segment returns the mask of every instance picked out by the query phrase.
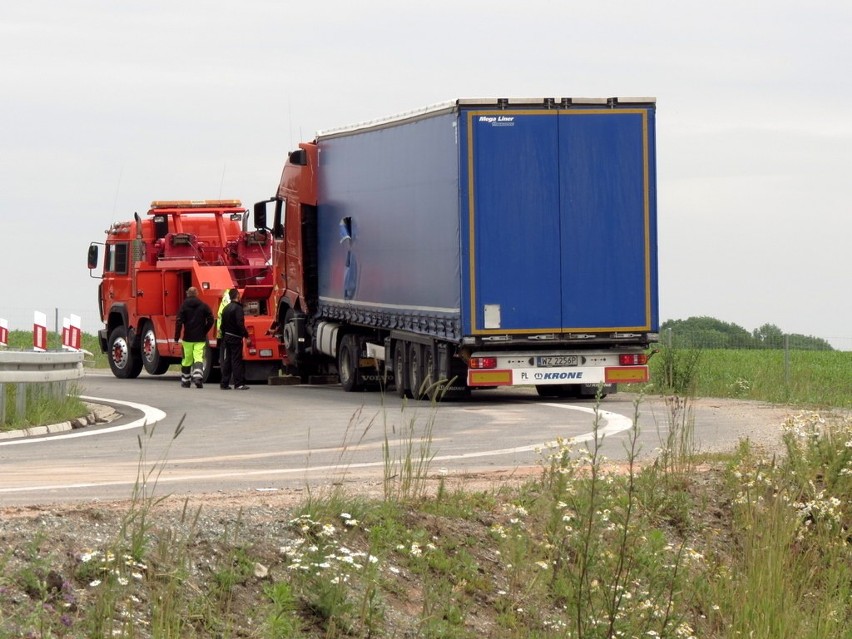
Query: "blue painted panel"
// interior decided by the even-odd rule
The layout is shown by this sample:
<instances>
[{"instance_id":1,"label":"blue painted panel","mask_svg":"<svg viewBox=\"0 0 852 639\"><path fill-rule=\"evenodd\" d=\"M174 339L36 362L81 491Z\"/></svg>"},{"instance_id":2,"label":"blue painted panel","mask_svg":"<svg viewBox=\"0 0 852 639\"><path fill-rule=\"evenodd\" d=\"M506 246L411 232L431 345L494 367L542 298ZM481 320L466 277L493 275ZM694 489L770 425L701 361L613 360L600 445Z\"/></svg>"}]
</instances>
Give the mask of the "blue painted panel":
<instances>
[{"instance_id":1,"label":"blue painted panel","mask_svg":"<svg viewBox=\"0 0 852 639\"><path fill-rule=\"evenodd\" d=\"M464 114L464 127L470 147L464 146L465 177L472 196L468 201L467 232L470 241L467 270L471 331L500 333L527 330L559 330L561 323L561 295L557 123L555 113L507 110L503 111L469 111Z\"/></svg>"},{"instance_id":2,"label":"blue painted panel","mask_svg":"<svg viewBox=\"0 0 852 639\"><path fill-rule=\"evenodd\" d=\"M562 303L564 327L569 330L599 329L650 330L652 319L652 267L657 267L650 230L650 200L646 198L647 187L652 183L649 168L650 155L644 124L645 110L589 110L564 111L559 120L560 159L559 180L561 188L562 216L561 234L563 249L562 275L563 285Z\"/></svg>"},{"instance_id":3,"label":"blue painted panel","mask_svg":"<svg viewBox=\"0 0 852 639\"><path fill-rule=\"evenodd\" d=\"M410 313L431 309L441 314L459 315L460 296L459 183L456 115L449 113L374 130L366 130L319 140L319 204L318 208L319 288L321 298ZM341 238L341 220L349 217L350 239Z\"/></svg>"},{"instance_id":4,"label":"blue painted panel","mask_svg":"<svg viewBox=\"0 0 852 639\"><path fill-rule=\"evenodd\" d=\"M463 334L484 334L658 329L657 300L656 194L654 164L654 107L623 108L573 107L569 109L464 107L457 112L438 114L374 129L320 138L319 227L319 293L323 299L406 314L435 311L461 320ZM347 233L341 235L341 220L348 220Z\"/></svg>"}]
</instances>

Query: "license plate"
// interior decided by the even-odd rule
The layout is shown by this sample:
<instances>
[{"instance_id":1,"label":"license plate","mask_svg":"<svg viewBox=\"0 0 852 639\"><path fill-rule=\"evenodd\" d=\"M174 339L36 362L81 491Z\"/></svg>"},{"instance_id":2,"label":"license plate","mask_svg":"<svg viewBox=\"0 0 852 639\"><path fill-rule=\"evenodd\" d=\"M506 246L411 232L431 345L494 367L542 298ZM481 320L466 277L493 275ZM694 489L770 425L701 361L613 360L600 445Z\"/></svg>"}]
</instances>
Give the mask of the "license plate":
<instances>
[{"instance_id":1,"label":"license plate","mask_svg":"<svg viewBox=\"0 0 852 639\"><path fill-rule=\"evenodd\" d=\"M563 356L538 356L536 359L536 363L538 367L552 367L575 366L579 364L579 355L565 355Z\"/></svg>"}]
</instances>

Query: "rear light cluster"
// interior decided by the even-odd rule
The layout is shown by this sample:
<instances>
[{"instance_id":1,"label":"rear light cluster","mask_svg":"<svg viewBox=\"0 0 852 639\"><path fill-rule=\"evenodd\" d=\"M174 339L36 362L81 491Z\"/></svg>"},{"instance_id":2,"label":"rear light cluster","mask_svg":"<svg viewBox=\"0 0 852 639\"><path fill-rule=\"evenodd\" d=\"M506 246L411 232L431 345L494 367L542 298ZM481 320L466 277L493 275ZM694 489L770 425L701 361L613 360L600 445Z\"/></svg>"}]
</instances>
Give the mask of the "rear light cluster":
<instances>
[{"instance_id":1,"label":"rear light cluster","mask_svg":"<svg viewBox=\"0 0 852 639\"><path fill-rule=\"evenodd\" d=\"M468 365L469 369L493 369L497 368L497 358L493 357L474 357L469 360Z\"/></svg>"},{"instance_id":2,"label":"rear light cluster","mask_svg":"<svg viewBox=\"0 0 852 639\"><path fill-rule=\"evenodd\" d=\"M647 364L648 358L646 354L619 354L619 364L623 366L639 365L643 365Z\"/></svg>"},{"instance_id":3,"label":"rear light cluster","mask_svg":"<svg viewBox=\"0 0 852 639\"><path fill-rule=\"evenodd\" d=\"M252 355L256 355L257 351L255 341L255 328L256 327L252 326L247 327L248 337L248 352Z\"/></svg>"}]
</instances>

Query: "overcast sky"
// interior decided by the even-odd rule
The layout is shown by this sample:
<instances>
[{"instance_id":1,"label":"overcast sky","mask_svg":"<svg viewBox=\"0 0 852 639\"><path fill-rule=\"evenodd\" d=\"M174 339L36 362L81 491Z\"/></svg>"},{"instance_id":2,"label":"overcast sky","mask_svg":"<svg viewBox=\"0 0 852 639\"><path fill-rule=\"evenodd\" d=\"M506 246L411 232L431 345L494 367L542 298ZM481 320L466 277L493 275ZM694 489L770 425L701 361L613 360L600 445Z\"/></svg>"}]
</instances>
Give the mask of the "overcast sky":
<instances>
[{"instance_id":1,"label":"overcast sky","mask_svg":"<svg viewBox=\"0 0 852 639\"><path fill-rule=\"evenodd\" d=\"M0 273L3 281L0 317L27 331L35 309L53 315L81 314L86 332L97 331L96 280L90 279L84 257L90 241L102 241L108 224L145 212L152 199L240 198L247 205L273 195L287 151L321 130L386 116L461 97L656 97L660 292L661 320L707 315L751 329L772 322L785 332L819 336L852 351L852 3L835 0L748 2L647 1L390 1L180 0L43 0L0 4L0 242Z\"/></svg>"}]
</instances>

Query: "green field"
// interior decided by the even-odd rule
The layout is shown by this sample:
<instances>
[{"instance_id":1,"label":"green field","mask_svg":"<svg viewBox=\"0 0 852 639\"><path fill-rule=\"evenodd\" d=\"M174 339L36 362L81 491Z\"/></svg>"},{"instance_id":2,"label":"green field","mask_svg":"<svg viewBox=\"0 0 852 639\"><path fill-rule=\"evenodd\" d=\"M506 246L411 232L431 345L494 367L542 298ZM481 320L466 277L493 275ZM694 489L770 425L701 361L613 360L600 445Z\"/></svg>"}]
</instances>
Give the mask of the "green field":
<instances>
[{"instance_id":1,"label":"green field","mask_svg":"<svg viewBox=\"0 0 852 639\"><path fill-rule=\"evenodd\" d=\"M852 408L852 352L791 350L786 353L782 350L686 349L669 349L663 347L651 360L653 392L667 393L673 391L692 394L698 397L720 397L746 399L804 406ZM676 384L669 383L674 378Z\"/></svg>"}]
</instances>

